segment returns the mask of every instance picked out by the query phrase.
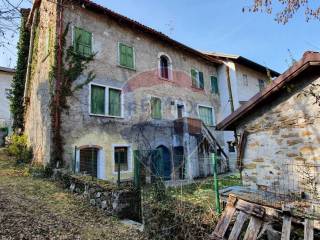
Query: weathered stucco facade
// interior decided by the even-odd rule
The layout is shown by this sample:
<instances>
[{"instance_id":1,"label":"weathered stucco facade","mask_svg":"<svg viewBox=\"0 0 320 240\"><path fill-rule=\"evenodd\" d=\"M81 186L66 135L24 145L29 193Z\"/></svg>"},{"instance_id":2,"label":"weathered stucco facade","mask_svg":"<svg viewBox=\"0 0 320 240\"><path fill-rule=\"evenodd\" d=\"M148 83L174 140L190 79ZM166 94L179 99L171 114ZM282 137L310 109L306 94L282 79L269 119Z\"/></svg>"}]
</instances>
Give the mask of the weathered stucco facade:
<instances>
[{"instance_id":1,"label":"weathered stucco facade","mask_svg":"<svg viewBox=\"0 0 320 240\"><path fill-rule=\"evenodd\" d=\"M99 14L77 5L69 5L63 9L63 28L69 27L66 37L66 49L74 43L74 28L80 28L92 33L92 51L95 55L93 60L75 85L82 83L90 71L94 71L95 79L76 92L68 100L69 110L62 113L62 126L61 131L64 143L64 149L63 156L66 166L76 171L80 169L81 150L87 148L94 148L98 149L97 158L97 176L102 179L117 180L117 175L114 158L116 147L128 147L128 170L121 172L121 179L129 179L133 177L133 150L148 150L163 147L169 151L172 166L174 163L174 147L184 147L182 154L186 157L185 178L192 178L200 176L205 176L211 173L211 166L208 161L209 152L200 153L198 148L199 138L188 133L178 134L174 131L174 122L178 117L178 106L182 107L182 117L199 118L199 106L212 108L213 120L217 119L221 111L219 95L210 92L210 76L217 76L216 66L217 62L203 55L185 51L174 44L162 41L150 34L141 32L105 14ZM54 56L43 47L49 44L48 48L53 50L54 44L58 37L58 30L56 30L57 12L56 6L49 1L42 0L40 5L39 14L39 24L34 23L36 30L34 45L32 69L28 93L26 118L26 133L35 152L35 159L40 162L46 163L50 162L50 147L53 143L51 137L52 132L50 111L51 91L49 76ZM121 115L116 117L92 114L90 108L91 85L102 86L106 89L113 88L121 91ZM130 69L120 66L119 57L119 43L124 43L134 48L134 68ZM151 97L155 97L161 100L161 120L155 120L151 118ZM204 80L204 85L203 89L192 86L191 69L193 68L203 72ZM169 79L164 79L159 76L159 62L161 56L166 56L169 61ZM222 134L214 133L219 142L223 143ZM52 45L45 41L49 30ZM175 173L171 169L171 179ZM203 164L200 165L199 155Z\"/></svg>"},{"instance_id":2,"label":"weathered stucco facade","mask_svg":"<svg viewBox=\"0 0 320 240\"><path fill-rule=\"evenodd\" d=\"M117 179L114 163L114 146L130 146L129 170L120 177L123 179L132 177L133 171L133 150L140 149L144 150L155 149L160 146L164 146L169 149L172 155L174 147L183 145L175 136L173 128L173 120L177 119L177 104L184 104L184 117L198 118L198 104L212 106L216 115L218 115L220 106L218 96L211 93L209 89L209 76L216 75L216 69L213 63L193 56L176 49L170 45L166 45L149 36L139 33L106 17L95 14L80 8L76 7L72 9L65 9L65 24L70 23L70 27L79 27L93 33L93 50L96 54L95 59L90 65L88 70L94 69L96 77L92 83L123 89L123 116L119 118L95 116L89 114L89 85L84 87L81 91L77 92L75 96L69 103L71 107L68 115L64 114L63 123L63 134L65 142L65 160L70 164L74 159L74 149L92 145L100 146L105 160L101 163L105 170L101 177L109 179ZM122 42L134 47L135 57L135 70L120 67L118 56L118 45ZM172 79L166 80L160 78L158 72L159 57L162 53L170 58L172 66ZM203 71L205 77L204 82L204 90L198 89L192 87L190 72L192 67ZM151 97L157 97L161 99L162 105L162 120L152 120L150 103ZM196 167L197 163L190 163L187 169L189 178L199 176L199 171ZM149 145L140 146L142 135L146 138ZM68 44L72 43L72 30L68 35ZM197 151L196 139L192 145L193 151ZM196 157L191 154L190 157L195 161Z\"/></svg>"},{"instance_id":3,"label":"weathered stucco facade","mask_svg":"<svg viewBox=\"0 0 320 240\"><path fill-rule=\"evenodd\" d=\"M0 128L3 127L9 127L11 124L10 104L7 97L8 91L11 87L12 80L14 72L14 69L9 69L0 67Z\"/></svg>"},{"instance_id":4,"label":"weathered stucco facade","mask_svg":"<svg viewBox=\"0 0 320 240\"><path fill-rule=\"evenodd\" d=\"M261 91L259 84L259 80L263 81L265 86L268 85L269 79L266 68L265 71L259 71L253 68L239 64L232 59L223 59L223 65L217 67L219 83L219 88L221 104L221 113L219 117L218 122L222 121L225 118L232 113L232 111L236 110L253 96ZM237 153L234 147L235 152L229 151L228 143L233 143L235 138L234 136L234 132L230 131L225 131L224 134L224 146L225 151L229 154L230 163L230 167L232 171L236 171L236 163ZM230 87L228 83L228 78L229 76ZM245 75L246 79L243 79Z\"/></svg>"}]
</instances>

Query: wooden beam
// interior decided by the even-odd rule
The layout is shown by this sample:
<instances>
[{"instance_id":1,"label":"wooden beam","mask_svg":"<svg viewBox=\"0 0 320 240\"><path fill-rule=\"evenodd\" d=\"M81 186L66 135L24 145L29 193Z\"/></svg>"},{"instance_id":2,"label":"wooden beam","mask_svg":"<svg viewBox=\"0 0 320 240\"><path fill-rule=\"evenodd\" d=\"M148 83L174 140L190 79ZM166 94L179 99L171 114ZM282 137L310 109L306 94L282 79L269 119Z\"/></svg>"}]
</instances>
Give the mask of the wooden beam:
<instances>
[{"instance_id":1,"label":"wooden beam","mask_svg":"<svg viewBox=\"0 0 320 240\"><path fill-rule=\"evenodd\" d=\"M290 240L291 225L292 217L290 216L285 215L283 219L283 224L282 229L281 240Z\"/></svg>"},{"instance_id":2,"label":"wooden beam","mask_svg":"<svg viewBox=\"0 0 320 240\"><path fill-rule=\"evenodd\" d=\"M263 221L259 218L257 218L252 216L250 220L250 222L245 235L243 240L256 240L258 235L260 231L261 225L262 227Z\"/></svg>"},{"instance_id":3,"label":"wooden beam","mask_svg":"<svg viewBox=\"0 0 320 240\"><path fill-rule=\"evenodd\" d=\"M304 240L312 240L314 239L314 235L313 220L309 219L305 219L304 228Z\"/></svg>"},{"instance_id":4,"label":"wooden beam","mask_svg":"<svg viewBox=\"0 0 320 240\"><path fill-rule=\"evenodd\" d=\"M229 236L228 240L236 240L238 239L241 232L243 226L245 222L249 217L247 214L241 211L240 211L238 215L235 223Z\"/></svg>"}]
</instances>

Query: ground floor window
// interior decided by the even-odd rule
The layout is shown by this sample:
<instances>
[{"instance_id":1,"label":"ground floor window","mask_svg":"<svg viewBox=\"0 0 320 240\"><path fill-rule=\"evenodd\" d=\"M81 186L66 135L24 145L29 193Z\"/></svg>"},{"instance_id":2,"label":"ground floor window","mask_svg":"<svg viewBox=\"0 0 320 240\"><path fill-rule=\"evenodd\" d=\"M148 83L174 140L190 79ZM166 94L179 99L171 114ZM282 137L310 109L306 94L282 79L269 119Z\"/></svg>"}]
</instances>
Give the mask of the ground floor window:
<instances>
[{"instance_id":1,"label":"ground floor window","mask_svg":"<svg viewBox=\"0 0 320 240\"><path fill-rule=\"evenodd\" d=\"M84 149L80 149L80 167L79 172L82 173L87 174L94 177L97 177L97 173L98 157L98 153L99 149L95 148L82 148Z\"/></svg>"},{"instance_id":2,"label":"ground floor window","mask_svg":"<svg viewBox=\"0 0 320 240\"><path fill-rule=\"evenodd\" d=\"M115 147L114 150L114 172L118 172L120 168L120 171L127 171L129 170L128 149L130 148L126 147Z\"/></svg>"}]
</instances>

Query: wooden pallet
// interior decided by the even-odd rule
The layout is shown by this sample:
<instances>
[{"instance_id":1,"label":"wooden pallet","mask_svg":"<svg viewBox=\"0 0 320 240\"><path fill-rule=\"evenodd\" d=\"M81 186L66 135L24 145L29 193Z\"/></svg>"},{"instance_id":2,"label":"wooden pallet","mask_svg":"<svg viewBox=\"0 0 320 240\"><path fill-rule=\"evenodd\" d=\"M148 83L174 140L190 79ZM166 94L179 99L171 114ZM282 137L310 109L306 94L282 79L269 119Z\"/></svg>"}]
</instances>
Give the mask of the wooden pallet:
<instances>
[{"instance_id":1,"label":"wooden pallet","mask_svg":"<svg viewBox=\"0 0 320 240\"><path fill-rule=\"evenodd\" d=\"M263 206L245 201L245 200L240 199L233 195L229 195L228 201L225 209L222 215L217 224L213 233L210 238L214 240L222 240L226 239L231 240L238 240L241 233L244 224L249 218L249 226L248 224L243 240L256 240L265 223L265 218L266 208ZM284 214L283 219L283 223L282 227L281 240L290 240L291 226L292 220L292 216ZM304 240L313 240L314 236L313 220L305 219L304 224ZM231 223L235 217L235 221L228 238L225 238L226 233Z\"/></svg>"}]
</instances>

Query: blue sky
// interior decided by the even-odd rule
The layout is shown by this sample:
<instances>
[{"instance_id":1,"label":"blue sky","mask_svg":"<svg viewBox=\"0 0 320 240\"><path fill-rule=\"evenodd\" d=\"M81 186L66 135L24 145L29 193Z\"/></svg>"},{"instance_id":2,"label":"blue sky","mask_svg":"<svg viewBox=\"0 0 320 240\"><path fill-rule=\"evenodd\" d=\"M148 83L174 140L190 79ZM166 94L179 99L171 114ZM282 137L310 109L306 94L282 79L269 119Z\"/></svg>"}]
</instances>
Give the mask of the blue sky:
<instances>
[{"instance_id":1,"label":"blue sky","mask_svg":"<svg viewBox=\"0 0 320 240\"><path fill-rule=\"evenodd\" d=\"M289 49L295 59L299 59L306 50L320 51L320 21L311 21L307 23L304 16L303 11L299 11L295 18L285 25L282 25L273 20L273 16L262 13L243 13L242 8L249 5L253 1L247 0L164 0L159 1L151 0L94 0L94 1L119 13L127 16L168 35L172 38L198 50L209 51L222 52L241 55L265 65L277 71L282 72L287 69L291 61ZM8 66L10 57L12 58L11 63L11 67L15 65L15 48L10 46L9 50L6 50L0 60L0 65Z\"/></svg>"}]
</instances>

